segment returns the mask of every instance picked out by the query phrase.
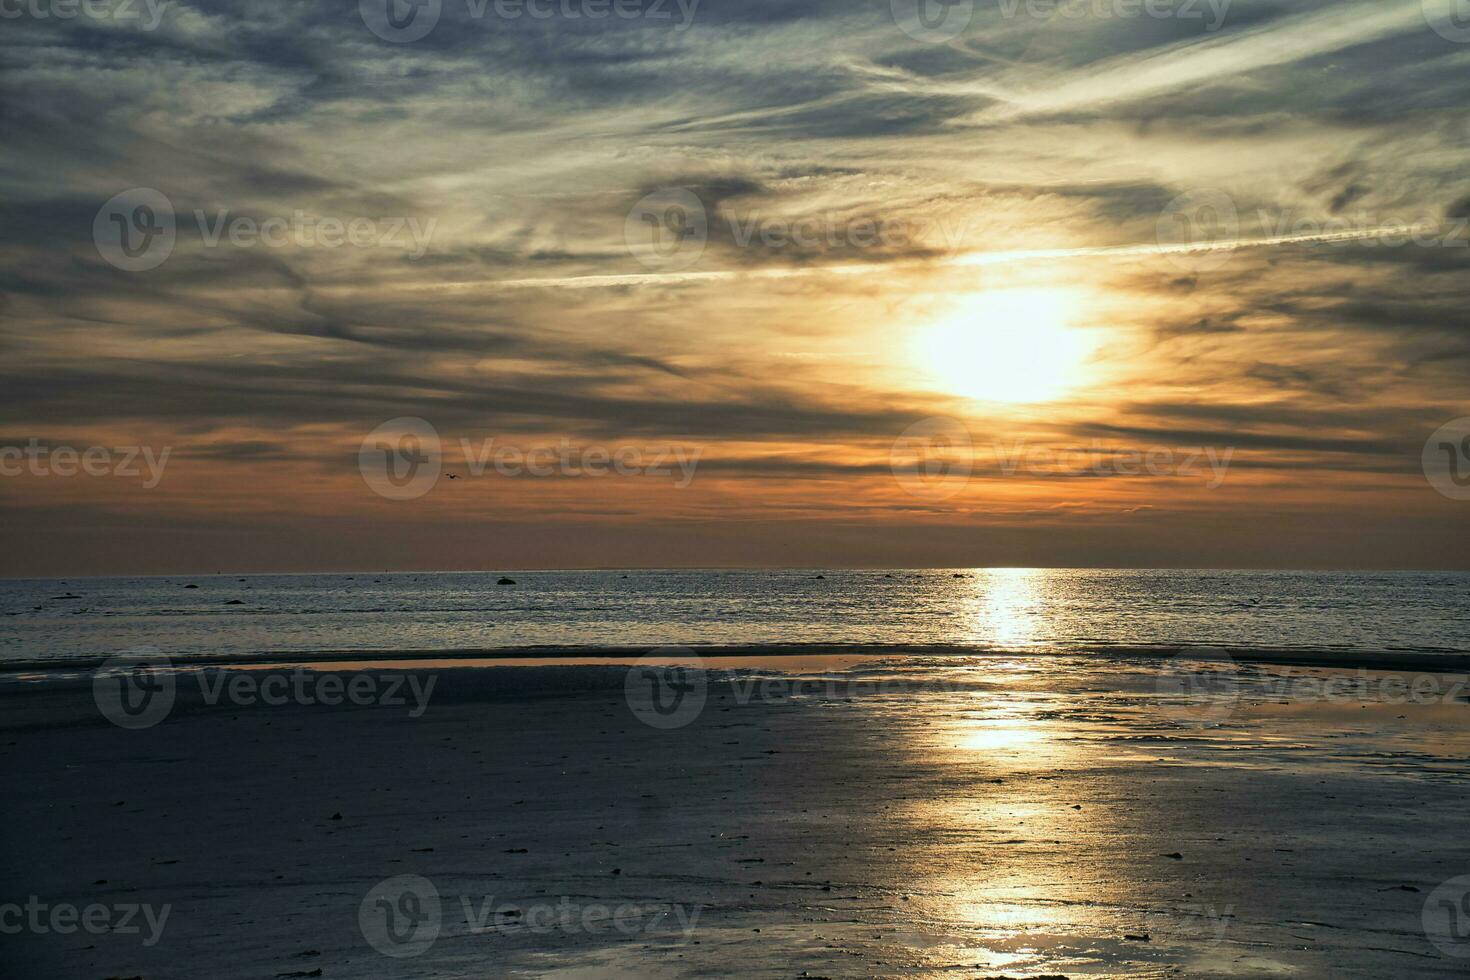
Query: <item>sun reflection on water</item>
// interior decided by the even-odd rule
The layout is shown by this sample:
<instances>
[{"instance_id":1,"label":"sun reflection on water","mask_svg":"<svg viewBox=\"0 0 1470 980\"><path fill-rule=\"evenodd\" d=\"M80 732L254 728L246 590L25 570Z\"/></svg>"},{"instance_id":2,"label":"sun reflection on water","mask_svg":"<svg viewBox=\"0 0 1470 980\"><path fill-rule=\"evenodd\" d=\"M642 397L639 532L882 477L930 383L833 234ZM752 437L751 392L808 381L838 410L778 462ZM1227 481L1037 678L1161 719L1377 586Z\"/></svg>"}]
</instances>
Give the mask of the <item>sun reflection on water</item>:
<instances>
[{"instance_id":1,"label":"sun reflection on water","mask_svg":"<svg viewBox=\"0 0 1470 980\"><path fill-rule=\"evenodd\" d=\"M1035 646L1043 618L1040 599L1042 579L1047 570L1031 568L995 568L977 570L973 573L974 591L965 603L964 613L969 641L1005 649Z\"/></svg>"}]
</instances>

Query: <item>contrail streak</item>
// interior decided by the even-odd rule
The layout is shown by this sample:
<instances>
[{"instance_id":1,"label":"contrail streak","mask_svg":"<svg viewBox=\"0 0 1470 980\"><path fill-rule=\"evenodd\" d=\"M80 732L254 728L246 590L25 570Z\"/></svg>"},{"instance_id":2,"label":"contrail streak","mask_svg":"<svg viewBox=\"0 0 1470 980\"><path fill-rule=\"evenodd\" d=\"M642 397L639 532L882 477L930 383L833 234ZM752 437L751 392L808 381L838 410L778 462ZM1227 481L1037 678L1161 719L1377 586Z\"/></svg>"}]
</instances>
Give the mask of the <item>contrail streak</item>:
<instances>
[{"instance_id":1,"label":"contrail streak","mask_svg":"<svg viewBox=\"0 0 1470 980\"><path fill-rule=\"evenodd\" d=\"M1216 241L1119 245L961 253L938 260L928 259L901 260L887 263L854 263L800 267L589 275L491 281L482 280L412 285L406 288L417 290L465 289L485 290L558 289L591 289L651 285L675 285L742 280L798 278L819 275L871 274L881 269L988 266L1050 260L1180 254L1240 250L1286 245L1329 243L1369 240L1405 234L1403 225L1376 228Z\"/></svg>"}]
</instances>

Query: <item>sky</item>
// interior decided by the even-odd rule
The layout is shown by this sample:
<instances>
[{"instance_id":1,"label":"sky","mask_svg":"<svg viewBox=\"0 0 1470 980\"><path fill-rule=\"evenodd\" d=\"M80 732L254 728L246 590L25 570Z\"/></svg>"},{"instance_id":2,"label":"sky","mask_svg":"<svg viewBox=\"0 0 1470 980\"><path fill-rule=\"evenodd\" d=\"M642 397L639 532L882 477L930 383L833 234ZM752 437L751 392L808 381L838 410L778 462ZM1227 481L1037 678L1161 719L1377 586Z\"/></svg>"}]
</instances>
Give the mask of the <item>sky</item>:
<instances>
[{"instance_id":1,"label":"sky","mask_svg":"<svg viewBox=\"0 0 1470 980\"><path fill-rule=\"evenodd\" d=\"M1452 0L952 0L364 0L354 3L0 0L0 555L0 574L15 576L227 571L757 565L1467 568L1470 475L1470 169L1470 24Z\"/></svg>"}]
</instances>

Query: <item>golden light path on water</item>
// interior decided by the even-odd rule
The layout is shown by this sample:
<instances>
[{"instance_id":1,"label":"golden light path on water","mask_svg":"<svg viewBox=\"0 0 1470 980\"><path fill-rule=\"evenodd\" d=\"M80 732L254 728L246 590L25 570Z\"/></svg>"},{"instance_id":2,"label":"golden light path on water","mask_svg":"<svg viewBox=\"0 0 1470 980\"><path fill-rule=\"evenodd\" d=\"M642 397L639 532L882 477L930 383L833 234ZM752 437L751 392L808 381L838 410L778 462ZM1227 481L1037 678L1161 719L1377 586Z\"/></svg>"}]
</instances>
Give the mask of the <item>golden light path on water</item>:
<instances>
[{"instance_id":1,"label":"golden light path on water","mask_svg":"<svg viewBox=\"0 0 1470 980\"><path fill-rule=\"evenodd\" d=\"M1049 797L1050 784L1034 777L1078 765L1086 746L1062 737L1058 724L1045 716L1058 705L1030 664L1006 661L985 665L985 687L958 695L952 705L959 710L925 746L914 747L964 789L918 816L942 840L982 842L979 852L941 847L931 857L936 876L929 881L928 913L944 924L922 942L933 961L983 963L990 970L1039 968L1051 960L1060 934L1078 926L1079 910L1057 901L1058 882L1067 879L1066 861L1058 861L1054 843L1087 835L1092 820ZM961 604L961 628L968 642L1003 649L1034 647L1045 628L1046 569L998 568L973 570L962 584L971 591Z\"/></svg>"},{"instance_id":2,"label":"golden light path on water","mask_svg":"<svg viewBox=\"0 0 1470 980\"><path fill-rule=\"evenodd\" d=\"M1057 799L1058 785L1040 777L1086 765L1087 745L1065 737L1065 726L1050 715L1060 706L1034 663L1003 658L986 662L944 695L945 706L932 705L928 718L942 721L915 729L904 763L929 774L944 789L902 806L904 832L909 839L925 841L913 864L921 873L908 903L911 921L894 939L913 952L917 976L936 976L958 964L998 972L1049 973L1060 958L1075 966L1076 933L1109 931L1096 914L1068 900L1063 882L1077 874L1070 857L1097 829L1093 814L1072 810L1071 801ZM977 571L962 585L973 590L965 608L967 635L987 645L1023 647L1033 642L1043 617L1039 605L1042 572L1019 569Z\"/></svg>"},{"instance_id":3,"label":"golden light path on water","mask_svg":"<svg viewBox=\"0 0 1470 980\"><path fill-rule=\"evenodd\" d=\"M1047 569L1025 568L992 568L972 571L973 593L963 601L961 608L964 642L1004 649L1023 648L1035 645L1044 614L1041 588Z\"/></svg>"}]
</instances>

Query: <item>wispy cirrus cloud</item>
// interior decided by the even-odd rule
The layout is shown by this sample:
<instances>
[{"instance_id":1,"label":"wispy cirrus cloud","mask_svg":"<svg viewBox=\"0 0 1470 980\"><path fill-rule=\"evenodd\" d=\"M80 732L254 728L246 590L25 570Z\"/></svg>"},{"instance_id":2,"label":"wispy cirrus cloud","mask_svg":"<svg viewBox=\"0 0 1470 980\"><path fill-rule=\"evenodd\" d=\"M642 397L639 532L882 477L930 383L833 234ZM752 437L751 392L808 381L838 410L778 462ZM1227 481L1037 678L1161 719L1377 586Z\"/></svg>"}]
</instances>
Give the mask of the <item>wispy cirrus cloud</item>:
<instances>
[{"instance_id":1,"label":"wispy cirrus cloud","mask_svg":"<svg viewBox=\"0 0 1470 980\"><path fill-rule=\"evenodd\" d=\"M1221 19L1099 15L1097 4L1037 18L1022 5L977 3L962 34L933 44L904 33L886 2L700 2L685 27L653 19L506 19L446 1L441 20L421 41L395 45L372 34L352 4L339 8L209 0L169 4L153 29L81 19L7 19L0 104L0 401L9 431L154 438L178 445L179 490L117 503L101 485L73 487L78 513L143 515L183 509L203 523L246 511L290 523L294 484L311 515L379 507L339 464L365 429L397 414L432 418L448 433L697 442L713 459L707 488L646 504L612 484L564 486L542 501L495 499L518 514L625 522L820 519L892 523L884 556L912 522L986 523L986 513L1095 521L1236 519L1266 506L1247 492L1262 485L1295 516L1313 495L1323 511L1389 523L1411 481L1413 444L1465 401L1467 258L1455 235L1470 192L1462 114L1470 49L1433 30L1417 0L1226 4ZM883 474L887 449L908 424L929 414L962 417L980 437L1058 446L1230 441L1247 476L1207 498L1170 481L981 481L948 508L914 501ZM1085 380L1056 403L998 406L939 385L916 350L926 331L1006 289L1081 297L1070 314L1092 342ZM105 201L135 186L163 193L176 217L171 255L154 269L126 272L98 253L93 226ZM651 256L641 235L678 247L690 228L639 224L637 201L678 189L693 195L704 215L697 256L678 268ZM370 244L261 239L261 228L321 221L378 228ZM7 484L2 501L13 514L41 507L46 489ZM391 221L428 229L420 250L383 242ZM239 466L273 489L269 508L240 496ZM1178 203L1193 195L1229 202L1228 215ZM1404 243L1406 224L1435 233Z\"/></svg>"}]
</instances>

